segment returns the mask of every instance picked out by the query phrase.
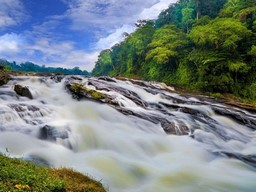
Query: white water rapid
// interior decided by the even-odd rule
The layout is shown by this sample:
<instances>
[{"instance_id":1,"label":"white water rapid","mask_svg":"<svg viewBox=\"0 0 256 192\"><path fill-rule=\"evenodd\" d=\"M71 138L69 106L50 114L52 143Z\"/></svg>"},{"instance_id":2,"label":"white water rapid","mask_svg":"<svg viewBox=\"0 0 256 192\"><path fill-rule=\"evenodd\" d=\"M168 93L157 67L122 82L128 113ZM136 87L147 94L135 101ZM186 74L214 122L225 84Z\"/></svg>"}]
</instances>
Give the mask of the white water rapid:
<instances>
[{"instance_id":1,"label":"white water rapid","mask_svg":"<svg viewBox=\"0 0 256 192\"><path fill-rule=\"evenodd\" d=\"M156 89L162 85L157 83L154 89L151 85L150 91L137 84L127 81L113 80L114 82L91 78L92 83L88 83L88 78L83 78L76 80L95 91L95 84L102 83L108 87L118 87L136 94L148 107L139 106L132 98L128 98L115 91L102 88L99 92L110 95L113 99L122 109L126 109L135 113L149 115L149 119L135 115L126 115L110 105L83 98L79 101L73 98L65 86L72 77L64 77L61 81L48 77L14 77L8 83L0 88L0 152L14 157L18 157L55 167L69 167L101 181L110 192L256 192L256 174L255 165L256 145L255 123L256 115L241 109L234 109L235 113L248 117L243 124L233 119L227 114L231 109L225 110L226 116L216 112L217 108L225 111L222 104L205 102L201 104L197 98L186 98L164 90ZM174 135L165 133L161 123L164 118L173 123L176 131L180 131L179 123L188 129L187 134ZM33 95L33 99L16 95L14 88L15 84L27 86ZM161 121L152 120L153 116L161 117ZM159 111L155 105L163 107Z\"/></svg>"}]
</instances>

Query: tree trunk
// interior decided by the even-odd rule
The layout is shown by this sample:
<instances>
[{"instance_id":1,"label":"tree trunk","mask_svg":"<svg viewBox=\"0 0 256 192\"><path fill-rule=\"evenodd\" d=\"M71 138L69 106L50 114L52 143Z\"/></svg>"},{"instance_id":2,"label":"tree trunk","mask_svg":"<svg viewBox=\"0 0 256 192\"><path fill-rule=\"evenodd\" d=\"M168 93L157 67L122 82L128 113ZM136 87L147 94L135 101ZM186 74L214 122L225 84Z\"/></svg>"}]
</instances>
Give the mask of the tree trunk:
<instances>
[{"instance_id":1,"label":"tree trunk","mask_svg":"<svg viewBox=\"0 0 256 192\"><path fill-rule=\"evenodd\" d=\"M197 14L197 21L201 15L201 8L200 3L201 5L200 0L196 0Z\"/></svg>"}]
</instances>

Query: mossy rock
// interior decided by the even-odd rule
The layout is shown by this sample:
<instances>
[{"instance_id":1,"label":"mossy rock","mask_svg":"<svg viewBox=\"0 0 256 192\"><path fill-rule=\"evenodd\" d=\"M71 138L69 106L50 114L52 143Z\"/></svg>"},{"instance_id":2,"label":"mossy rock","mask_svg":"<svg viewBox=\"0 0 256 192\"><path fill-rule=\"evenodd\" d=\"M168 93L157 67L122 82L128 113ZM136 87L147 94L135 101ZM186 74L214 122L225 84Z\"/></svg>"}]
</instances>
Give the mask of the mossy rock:
<instances>
[{"instance_id":1,"label":"mossy rock","mask_svg":"<svg viewBox=\"0 0 256 192\"><path fill-rule=\"evenodd\" d=\"M0 75L0 86L7 84L10 79L10 76L7 74L3 73L1 74Z\"/></svg>"},{"instance_id":2,"label":"mossy rock","mask_svg":"<svg viewBox=\"0 0 256 192\"><path fill-rule=\"evenodd\" d=\"M108 96L108 95L98 92L97 90L89 89L85 87L81 84L77 83L67 84L66 86L71 93L72 93L74 97L78 99L87 98L92 99L94 100L103 102L103 100L107 100L107 101L111 100Z\"/></svg>"},{"instance_id":3,"label":"mossy rock","mask_svg":"<svg viewBox=\"0 0 256 192\"><path fill-rule=\"evenodd\" d=\"M7 156L0 155L0 192L11 191L33 191L56 192L82 192L86 191L95 192L106 192L106 191L100 182L94 180L82 174L66 168L58 169L53 169L45 167L40 167L28 162L23 161L19 159L14 159L6 157Z\"/></svg>"}]
</instances>

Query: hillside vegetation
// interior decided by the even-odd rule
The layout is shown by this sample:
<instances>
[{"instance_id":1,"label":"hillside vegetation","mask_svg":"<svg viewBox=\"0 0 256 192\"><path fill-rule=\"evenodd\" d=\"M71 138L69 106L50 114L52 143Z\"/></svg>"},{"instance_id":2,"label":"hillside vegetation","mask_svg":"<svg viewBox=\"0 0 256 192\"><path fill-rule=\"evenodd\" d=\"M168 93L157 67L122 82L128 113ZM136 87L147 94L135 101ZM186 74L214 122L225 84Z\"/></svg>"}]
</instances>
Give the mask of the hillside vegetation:
<instances>
[{"instance_id":1,"label":"hillside vegetation","mask_svg":"<svg viewBox=\"0 0 256 192\"><path fill-rule=\"evenodd\" d=\"M0 59L0 66L3 66L5 71L13 71L26 72L45 73L55 73L69 75L89 75L89 72L85 70L81 70L79 67L75 67L71 69L59 67L52 67L40 66L31 62L27 62L18 64L14 61L15 62L10 62L4 59Z\"/></svg>"},{"instance_id":2,"label":"hillside vegetation","mask_svg":"<svg viewBox=\"0 0 256 192\"><path fill-rule=\"evenodd\" d=\"M114 46L110 49L104 50L100 53L98 60L92 74L97 76L101 75L122 76L152 80L162 81L166 83L187 88L193 90L215 93L231 93L251 101L256 101L256 0L181 0L176 3L170 5L168 9L162 11L157 20L153 21L141 21L137 24L138 28L134 33L127 35L124 41Z\"/></svg>"}]
</instances>

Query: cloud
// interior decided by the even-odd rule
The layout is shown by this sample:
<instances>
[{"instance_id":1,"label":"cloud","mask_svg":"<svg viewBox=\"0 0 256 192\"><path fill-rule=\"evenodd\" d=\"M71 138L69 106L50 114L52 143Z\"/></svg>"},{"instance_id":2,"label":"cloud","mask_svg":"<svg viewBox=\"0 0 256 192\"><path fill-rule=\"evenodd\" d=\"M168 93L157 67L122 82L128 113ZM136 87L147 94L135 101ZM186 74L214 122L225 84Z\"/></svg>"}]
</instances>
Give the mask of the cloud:
<instances>
[{"instance_id":1,"label":"cloud","mask_svg":"<svg viewBox=\"0 0 256 192\"><path fill-rule=\"evenodd\" d=\"M171 3L175 3L178 1L176 0L160 0L159 2L148 8L146 8L139 14L138 18L141 19L156 19L160 13L162 11L168 8L168 7Z\"/></svg>"},{"instance_id":2,"label":"cloud","mask_svg":"<svg viewBox=\"0 0 256 192\"><path fill-rule=\"evenodd\" d=\"M100 50L109 48L111 47L122 40L124 37L123 35L126 31L126 33L130 33L134 31L135 30L135 26L129 25L124 25L120 28L116 29L116 31L105 37L99 39L97 43L96 43L94 47L96 50Z\"/></svg>"},{"instance_id":3,"label":"cloud","mask_svg":"<svg viewBox=\"0 0 256 192\"><path fill-rule=\"evenodd\" d=\"M27 49L28 51L29 49L32 54L35 54L35 52L39 52L42 56L41 59L36 60L36 62L40 64L44 64L48 66L61 67L74 67L76 66L86 70L91 71L93 68L94 64L96 61L98 56L98 52L94 51L88 51L76 49L73 42L66 41L58 42L57 42L52 39L48 39L44 38L36 41L35 44L28 46Z\"/></svg>"},{"instance_id":4,"label":"cloud","mask_svg":"<svg viewBox=\"0 0 256 192\"><path fill-rule=\"evenodd\" d=\"M78 30L86 30L90 29L93 30L98 29L96 30L101 30L106 33L113 32L113 28L117 28L124 24L129 24L134 23L138 20L137 15L141 13L144 9L152 6L159 1L157 0L96 0L98 1L92 0L74 0L69 3L69 10L67 11L67 15L72 21L72 28Z\"/></svg>"},{"instance_id":5,"label":"cloud","mask_svg":"<svg viewBox=\"0 0 256 192\"><path fill-rule=\"evenodd\" d=\"M0 5L1 3L0 10L0 28L2 28L10 26L19 24L25 20L27 18L25 9L21 1L19 0L0 0Z\"/></svg>"},{"instance_id":6,"label":"cloud","mask_svg":"<svg viewBox=\"0 0 256 192\"><path fill-rule=\"evenodd\" d=\"M24 39L20 36L14 33L7 33L1 36L0 37L0 53L3 54L10 54L15 53L20 51L22 43L23 45L24 43Z\"/></svg>"},{"instance_id":7,"label":"cloud","mask_svg":"<svg viewBox=\"0 0 256 192\"><path fill-rule=\"evenodd\" d=\"M123 35L122 35L124 32L131 33L135 31L134 23L138 20L151 19L156 19L162 10L166 9L172 3L174 3L178 1L176 0L161 0L157 1L150 1L153 2L157 2L148 7L144 5L139 8L136 8L137 12L135 11L136 14L132 17L127 16L127 14L133 15L131 11L133 10L127 10L126 9L127 13L124 13L124 17L126 17L126 24L121 25L117 25L119 24L119 22L123 23L123 20L117 18L118 21L116 21L116 26L112 26L110 22L110 26L114 27L116 29L109 34L105 34L105 36L101 37L95 45L94 48L99 49L106 49L111 47L117 43L123 40ZM134 6L139 6L141 2L139 1L135 1L140 3L137 5L135 4ZM119 3L125 3L125 1L123 1Z\"/></svg>"},{"instance_id":8,"label":"cloud","mask_svg":"<svg viewBox=\"0 0 256 192\"><path fill-rule=\"evenodd\" d=\"M25 36L21 34L17 34L13 33L9 34L7 33L0 37L0 52L1 56L12 61L14 60L18 62L24 62L28 60L37 64L55 67L64 67L71 68L76 66L86 70L91 71L93 68L98 56L98 51L89 51L78 49L75 46L73 42L67 41L57 41L53 39L47 38L40 38L28 43Z\"/></svg>"},{"instance_id":9,"label":"cloud","mask_svg":"<svg viewBox=\"0 0 256 192\"><path fill-rule=\"evenodd\" d=\"M92 52L87 52L83 50L74 50L64 55L55 62L55 61L50 62L49 65L52 66L65 67L69 68L73 66L74 67L76 66L81 68L82 69L86 69L84 70L90 71L94 68L95 62L96 62L98 58L99 52L96 51Z\"/></svg>"}]
</instances>

